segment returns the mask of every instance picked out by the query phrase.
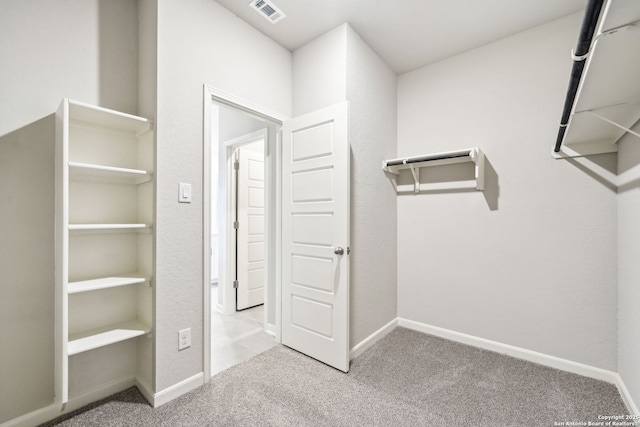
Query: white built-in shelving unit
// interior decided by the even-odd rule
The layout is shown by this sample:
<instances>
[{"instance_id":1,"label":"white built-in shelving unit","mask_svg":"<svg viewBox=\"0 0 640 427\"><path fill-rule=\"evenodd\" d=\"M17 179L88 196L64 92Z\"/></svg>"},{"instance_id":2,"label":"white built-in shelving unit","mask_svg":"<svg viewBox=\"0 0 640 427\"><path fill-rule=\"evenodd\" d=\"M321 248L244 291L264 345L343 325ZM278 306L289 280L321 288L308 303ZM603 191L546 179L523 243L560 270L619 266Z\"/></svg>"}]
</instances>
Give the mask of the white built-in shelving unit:
<instances>
[{"instance_id":1,"label":"white built-in shelving unit","mask_svg":"<svg viewBox=\"0 0 640 427\"><path fill-rule=\"evenodd\" d=\"M56 401L64 407L70 401L99 397L136 384L147 392L151 390L154 254L154 141L152 123L144 118L64 99L56 115L56 389Z\"/></svg>"}]
</instances>

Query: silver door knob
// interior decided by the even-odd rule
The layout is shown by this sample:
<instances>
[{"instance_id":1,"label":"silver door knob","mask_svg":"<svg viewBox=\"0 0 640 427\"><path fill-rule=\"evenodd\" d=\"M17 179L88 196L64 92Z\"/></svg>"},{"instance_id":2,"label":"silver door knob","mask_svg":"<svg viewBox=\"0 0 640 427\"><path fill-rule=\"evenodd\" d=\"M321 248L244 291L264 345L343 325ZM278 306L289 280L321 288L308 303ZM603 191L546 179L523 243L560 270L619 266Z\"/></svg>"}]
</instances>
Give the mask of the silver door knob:
<instances>
[{"instance_id":1,"label":"silver door knob","mask_svg":"<svg viewBox=\"0 0 640 427\"><path fill-rule=\"evenodd\" d=\"M343 255L344 253L344 249L341 247L336 247L334 250L334 254L339 255Z\"/></svg>"}]
</instances>

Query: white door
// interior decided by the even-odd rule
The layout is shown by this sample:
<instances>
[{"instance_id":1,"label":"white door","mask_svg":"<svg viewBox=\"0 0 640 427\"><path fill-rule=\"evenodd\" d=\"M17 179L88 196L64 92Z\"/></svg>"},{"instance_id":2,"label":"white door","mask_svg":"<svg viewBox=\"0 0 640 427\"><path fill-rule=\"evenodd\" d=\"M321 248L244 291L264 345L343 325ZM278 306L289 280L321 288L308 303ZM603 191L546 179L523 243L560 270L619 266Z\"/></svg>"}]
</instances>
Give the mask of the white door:
<instances>
[{"instance_id":1,"label":"white door","mask_svg":"<svg viewBox=\"0 0 640 427\"><path fill-rule=\"evenodd\" d=\"M284 122L283 126L282 159L282 343L346 373L349 369L349 178L348 106L346 102Z\"/></svg>"},{"instance_id":2,"label":"white door","mask_svg":"<svg viewBox=\"0 0 640 427\"><path fill-rule=\"evenodd\" d=\"M264 230L265 226L264 209L264 154L241 147L237 152L237 253L236 263L237 269L236 309L241 310L259 305L264 304L265 268Z\"/></svg>"}]
</instances>

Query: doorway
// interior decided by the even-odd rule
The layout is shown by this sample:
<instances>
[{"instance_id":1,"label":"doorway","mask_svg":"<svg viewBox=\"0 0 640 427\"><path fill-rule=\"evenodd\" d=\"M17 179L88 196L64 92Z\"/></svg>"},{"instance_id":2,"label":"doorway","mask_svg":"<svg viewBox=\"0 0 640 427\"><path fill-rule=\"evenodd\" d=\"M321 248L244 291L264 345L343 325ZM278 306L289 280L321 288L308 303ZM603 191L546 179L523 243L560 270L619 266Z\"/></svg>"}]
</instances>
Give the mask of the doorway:
<instances>
[{"instance_id":1,"label":"doorway","mask_svg":"<svg viewBox=\"0 0 640 427\"><path fill-rule=\"evenodd\" d=\"M349 209L350 157L348 123L349 105L346 101L287 120L279 119L251 104L205 85L204 170L204 275L205 279L204 304L204 365L205 382L211 378L212 353L215 343L210 307L215 306L219 313L229 315L236 309L231 297L236 295L232 281L236 280L234 233L231 186L236 146L231 141L261 130L267 135L264 141L264 241L262 245L264 257L264 331L274 337L276 341L345 372L349 370L349 253ZM216 300L211 302L211 286L208 282L213 262L205 255L211 252L213 223L218 224L218 290ZM237 136L239 123L243 123L241 136ZM215 211L218 216L213 220L206 221ZM224 135L232 127L235 134Z\"/></svg>"},{"instance_id":2,"label":"doorway","mask_svg":"<svg viewBox=\"0 0 640 427\"><path fill-rule=\"evenodd\" d=\"M279 135L281 123L278 119L258 113L241 102L230 103L227 97L217 96L217 90L205 86L205 157L204 214L205 222L204 249L210 256L205 258L204 268L205 286L205 316L205 335L211 338L211 345L205 346L205 375L207 379L212 375L269 348L279 342L279 306L275 284L276 266L277 223L275 219L278 196L276 167Z\"/></svg>"}]
</instances>

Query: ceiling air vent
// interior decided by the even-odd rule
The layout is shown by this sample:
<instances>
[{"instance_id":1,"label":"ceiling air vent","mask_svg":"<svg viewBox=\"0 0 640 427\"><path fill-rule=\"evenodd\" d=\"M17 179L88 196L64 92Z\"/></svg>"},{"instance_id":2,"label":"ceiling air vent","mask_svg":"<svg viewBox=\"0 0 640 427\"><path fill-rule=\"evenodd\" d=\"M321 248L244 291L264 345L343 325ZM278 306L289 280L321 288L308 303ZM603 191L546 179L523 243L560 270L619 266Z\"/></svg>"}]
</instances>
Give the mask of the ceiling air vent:
<instances>
[{"instance_id":1,"label":"ceiling air vent","mask_svg":"<svg viewBox=\"0 0 640 427\"><path fill-rule=\"evenodd\" d=\"M269 0L251 0L250 6L255 9L258 13L270 22L274 24L286 17L284 13Z\"/></svg>"}]
</instances>

